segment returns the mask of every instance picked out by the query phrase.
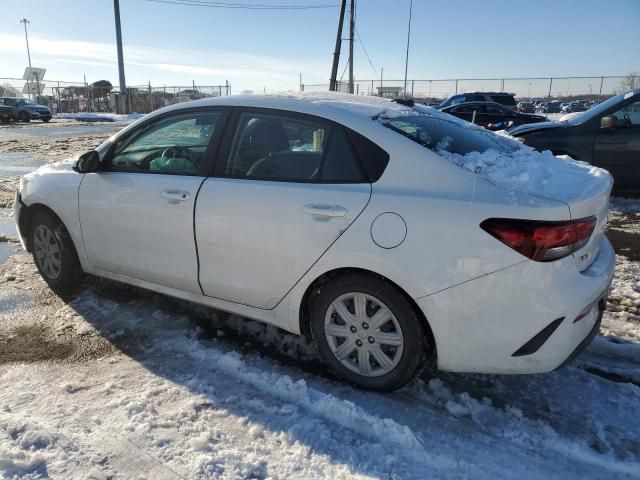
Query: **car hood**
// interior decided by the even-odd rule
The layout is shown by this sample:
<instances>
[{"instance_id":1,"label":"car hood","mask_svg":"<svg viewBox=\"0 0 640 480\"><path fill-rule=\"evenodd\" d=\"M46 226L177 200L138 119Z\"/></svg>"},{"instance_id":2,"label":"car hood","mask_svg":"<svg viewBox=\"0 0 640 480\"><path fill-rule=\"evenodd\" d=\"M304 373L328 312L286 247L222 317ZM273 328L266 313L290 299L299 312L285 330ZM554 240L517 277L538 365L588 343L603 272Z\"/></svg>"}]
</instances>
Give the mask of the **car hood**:
<instances>
[{"instance_id":1,"label":"car hood","mask_svg":"<svg viewBox=\"0 0 640 480\"><path fill-rule=\"evenodd\" d=\"M545 121L543 122L539 122L518 126L510 130L509 129L509 134L515 136L523 134L527 134L539 131L552 129L563 128L567 126L567 124L553 121Z\"/></svg>"}]
</instances>

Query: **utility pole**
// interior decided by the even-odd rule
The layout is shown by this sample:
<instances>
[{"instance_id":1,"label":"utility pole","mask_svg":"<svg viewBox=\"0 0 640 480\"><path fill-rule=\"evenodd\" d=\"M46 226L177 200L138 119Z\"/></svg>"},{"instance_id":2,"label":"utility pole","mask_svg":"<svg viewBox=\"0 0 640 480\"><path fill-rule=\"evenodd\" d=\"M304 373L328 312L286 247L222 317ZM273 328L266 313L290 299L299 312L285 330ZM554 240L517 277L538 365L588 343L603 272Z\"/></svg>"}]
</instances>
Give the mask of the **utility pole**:
<instances>
[{"instance_id":1,"label":"utility pole","mask_svg":"<svg viewBox=\"0 0 640 480\"><path fill-rule=\"evenodd\" d=\"M412 8L413 0L410 0L409 19L408 27L407 42L406 52L405 67L404 83L403 92L403 98L406 98L407 82L408 62L410 43L411 22L412 16Z\"/></svg>"},{"instance_id":2,"label":"utility pole","mask_svg":"<svg viewBox=\"0 0 640 480\"><path fill-rule=\"evenodd\" d=\"M118 59L119 79L120 94L127 94L124 69L122 41L121 28L120 15L119 0L114 0L114 11L116 32L117 50Z\"/></svg>"},{"instance_id":3,"label":"utility pole","mask_svg":"<svg viewBox=\"0 0 640 480\"><path fill-rule=\"evenodd\" d=\"M27 25L31 22L24 18L19 21L24 24L25 36L27 49L28 57L28 64L31 69L31 62L29 45L28 38L27 29Z\"/></svg>"},{"instance_id":4,"label":"utility pole","mask_svg":"<svg viewBox=\"0 0 640 480\"><path fill-rule=\"evenodd\" d=\"M350 7L350 32L349 55L349 93L353 94L354 92L353 62L353 48L354 44L355 24L355 0L351 0Z\"/></svg>"},{"instance_id":5,"label":"utility pole","mask_svg":"<svg viewBox=\"0 0 640 480\"><path fill-rule=\"evenodd\" d=\"M330 80L330 91L337 91L337 74L339 62L342 39L342 32L344 20L345 11L346 7L346 0L342 0L340 13L334 53L333 63L332 68Z\"/></svg>"},{"instance_id":6,"label":"utility pole","mask_svg":"<svg viewBox=\"0 0 640 480\"><path fill-rule=\"evenodd\" d=\"M19 21L24 24L25 35L28 57L28 63L30 70L32 67L30 55L30 50L29 46L27 28L27 24L30 24L30 21L25 18L24 18ZM36 79L37 96L33 96L38 102L39 90L39 80L36 73L35 79Z\"/></svg>"}]
</instances>

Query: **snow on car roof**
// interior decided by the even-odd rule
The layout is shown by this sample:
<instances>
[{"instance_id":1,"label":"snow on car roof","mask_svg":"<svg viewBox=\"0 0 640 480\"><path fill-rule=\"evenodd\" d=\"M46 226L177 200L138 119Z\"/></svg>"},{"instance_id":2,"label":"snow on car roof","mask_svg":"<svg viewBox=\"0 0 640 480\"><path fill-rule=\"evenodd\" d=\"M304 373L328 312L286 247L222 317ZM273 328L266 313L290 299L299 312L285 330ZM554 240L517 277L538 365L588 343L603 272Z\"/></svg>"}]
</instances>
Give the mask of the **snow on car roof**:
<instances>
[{"instance_id":1,"label":"snow on car roof","mask_svg":"<svg viewBox=\"0 0 640 480\"><path fill-rule=\"evenodd\" d=\"M413 109L382 97L359 95L335 92L283 92L269 95L236 95L203 99L189 102L189 106L206 105L220 105L253 106L267 108L277 108L296 111L306 104L312 104L371 118L385 111L402 111L410 113Z\"/></svg>"}]
</instances>

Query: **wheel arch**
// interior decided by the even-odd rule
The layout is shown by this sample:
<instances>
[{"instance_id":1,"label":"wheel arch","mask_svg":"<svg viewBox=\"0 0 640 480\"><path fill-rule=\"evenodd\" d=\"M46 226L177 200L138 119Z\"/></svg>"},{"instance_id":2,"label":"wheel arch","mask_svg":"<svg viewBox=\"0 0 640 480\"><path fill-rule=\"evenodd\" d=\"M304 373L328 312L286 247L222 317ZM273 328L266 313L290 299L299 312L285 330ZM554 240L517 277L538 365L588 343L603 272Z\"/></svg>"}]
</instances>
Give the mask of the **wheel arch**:
<instances>
[{"instance_id":1,"label":"wheel arch","mask_svg":"<svg viewBox=\"0 0 640 480\"><path fill-rule=\"evenodd\" d=\"M310 314L310 305L314 295L317 295L324 284L341 276L358 273L372 276L389 284L399 292L409 303L422 324L434 360L433 366L437 357L437 347L432 329L425 314L412 297L399 285L383 275L370 270L354 267L342 267L326 271L318 276L314 281L310 283L302 297L299 310L299 331L308 342L312 342Z\"/></svg>"},{"instance_id":2,"label":"wheel arch","mask_svg":"<svg viewBox=\"0 0 640 480\"><path fill-rule=\"evenodd\" d=\"M18 228L19 228L23 239L25 240L25 245L28 252L32 251L31 239L30 237L31 223L38 213L46 213L52 216L62 224L66 226L60 216L55 211L45 204L39 203L34 203L30 205L25 205L23 213L20 216ZM73 238L71 238L77 253L79 247L73 242Z\"/></svg>"}]
</instances>

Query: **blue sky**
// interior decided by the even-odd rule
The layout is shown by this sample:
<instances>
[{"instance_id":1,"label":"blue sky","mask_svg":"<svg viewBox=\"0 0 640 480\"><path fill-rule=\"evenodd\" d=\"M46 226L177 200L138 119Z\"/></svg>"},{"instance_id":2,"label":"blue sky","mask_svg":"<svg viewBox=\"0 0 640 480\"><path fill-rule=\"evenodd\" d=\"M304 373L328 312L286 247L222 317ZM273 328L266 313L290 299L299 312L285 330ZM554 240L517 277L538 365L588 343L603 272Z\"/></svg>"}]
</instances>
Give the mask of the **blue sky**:
<instances>
[{"instance_id":1,"label":"blue sky","mask_svg":"<svg viewBox=\"0 0 640 480\"><path fill-rule=\"evenodd\" d=\"M484 0L414 0L409 78L424 79L467 77L617 75L640 69L640 0ZM247 89L263 91L298 89L298 74L302 73L304 83L328 83L339 8L298 11L260 11L205 8L154 3L144 0L120 0L127 84L185 85L194 80L200 84L217 84L229 79L235 92ZM28 17L33 65L47 68L47 79L77 81L86 74L89 82L105 78L117 84L117 70L112 0L20 0L4 11L0 39L0 77L20 77L26 64L23 26L18 22L21 17ZM380 68L384 67L384 78L403 78L409 0L358 0L357 29L379 75ZM355 44L356 78L369 79L375 75L360 45ZM236 0L248 3L307 4L337 4L340 0ZM347 43L344 41L342 61L346 61Z\"/></svg>"}]
</instances>

